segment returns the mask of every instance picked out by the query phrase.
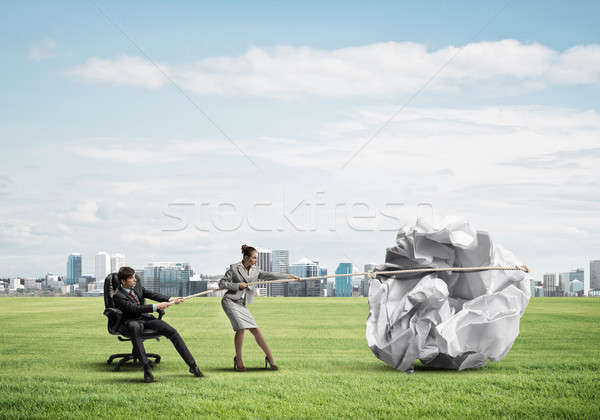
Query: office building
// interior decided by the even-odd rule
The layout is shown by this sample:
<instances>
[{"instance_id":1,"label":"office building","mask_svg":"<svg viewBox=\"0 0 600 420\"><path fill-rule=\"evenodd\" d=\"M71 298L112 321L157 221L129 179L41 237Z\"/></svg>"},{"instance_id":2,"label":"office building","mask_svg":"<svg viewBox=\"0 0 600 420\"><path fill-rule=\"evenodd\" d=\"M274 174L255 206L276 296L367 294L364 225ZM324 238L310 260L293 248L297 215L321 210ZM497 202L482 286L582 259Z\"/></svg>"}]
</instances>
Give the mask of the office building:
<instances>
[{"instance_id":1,"label":"office building","mask_svg":"<svg viewBox=\"0 0 600 420\"><path fill-rule=\"evenodd\" d=\"M563 296L563 291L560 285L557 281L556 274L554 273L545 273L543 276L543 281L542 285L544 290L544 296L556 297L557 296Z\"/></svg>"},{"instance_id":2,"label":"office building","mask_svg":"<svg viewBox=\"0 0 600 420\"><path fill-rule=\"evenodd\" d=\"M9 290L11 291L15 291L19 289L23 289L24 287L20 278L11 278L9 281Z\"/></svg>"},{"instance_id":3,"label":"office building","mask_svg":"<svg viewBox=\"0 0 600 420\"><path fill-rule=\"evenodd\" d=\"M272 251L268 249L257 249L258 256L257 257L257 268L263 271L272 272ZM256 285L256 293L261 296L271 296L271 284L265 284L261 285Z\"/></svg>"},{"instance_id":4,"label":"office building","mask_svg":"<svg viewBox=\"0 0 600 420\"><path fill-rule=\"evenodd\" d=\"M559 273L559 284L565 295L567 295L569 291L570 273L571 272L561 272L563 273Z\"/></svg>"},{"instance_id":5,"label":"office building","mask_svg":"<svg viewBox=\"0 0 600 420\"><path fill-rule=\"evenodd\" d=\"M590 262L590 281L589 288L590 290L594 290L596 289L600 290L600 260L593 260L591 261Z\"/></svg>"},{"instance_id":6,"label":"office building","mask_svg":"<svg viewBox=\"0 0 600 420\"><path fill-rule=\"evenodd\" d=\"M81 293L96 289L98 288L97 286L95 277L91 275L82 275L78 280L79 290ZM102 279L102 284L104 283L104 279Z\"/></svg>"},{"instance_id":7,"label":"office building","mask_svg":"<svg viewBox=\"0 0 600 420\"><path fill-rule=\"evenodd\" d=\"M289 273L289 251L282 249L276 249L272 250L271 257L272 272L281 273Z\"/></svg>"},{"instance_id":8,"label":"office building","mask_svg":"<svg viewBox=\"0 0 600 420\"><path fill-rule=\"evenodd\" d=\"M111 271L110 262L110 257L108 253L102 251L95 254L95 277L97 281L103 284L105 279Z\"/></svg>"},{"instance_id":9,"label":"office building","mask_svg":"<svg viewBox=\"0 0 600 420\"><path fill-rule=\"evenodd\" d=\"M44 283L43 287L50 289L56 289L61 287L62 285L62 281L61 281L59 276L51 273L47 273L45 277Z\"/></svg>"},{"instance_id":10,"label":"office building","mask_svg":"<svg viewBox=\"0 0 600 420\"><path fill-rule=\"evenodd\" d=\"M347 276L345 277L335 277L335 297L348 297L352 296L352 276ZM336 275L341 274L353 274L353 264L348 262L344 262L339 264L336 270Z\"/></svg>"},{"instance_id":11,"label":"office building","mask_svg":"<svg viewBox=\"0 0 600 420\"><path fill-rule=\"evenodd\" d=\"M120 268L124 266L125 266L125 256L122 254L118 253L111 255L111 273L117 273Z\"/></svg>"},{"instance_id":12,"label":"office building","mask_svg":"<svg viewBox=\"0 0 600 420\"><path fill-rule=\"evenodd\" d=\"M41 289L42 283L37 281L36 279L24 279L24 288L27 289Z\"/></svg>"},{"instance_id":13,"label":"office building","mask_svg":"<svg viewBox=\"0 0 600 420\"><path fill-rule=\"evenodd\" d=\"M71 253L68 258L67 267L67 275L63 285L71 285L75 284L78 280L82 273L82 259L81 254L77 253Z\"/></svg>"},{"instance_id":14,"label":"office building","mask_svg":"<svg viewBox=\"0 0 600 420\"><path fill-rule=\"evenodd\" d=\"M321 296L328 296L328 290L327 286L328 284L328 280L327 278L323 278L319 281L321 281ZM328 275L328 269L323 267L319 267L319 276L320 276L324 277Z\"/></svg>"},{"instance_id":15,"label":"office building","mask_svg":"<svg viewBox=\"0 0 600 420\"><path fill-rule=\"evenodd\" d=\"M159 274L160 288L160 293L169 296L185 296L189 294L190 279L193 275L193 271L189 263L175 263L174 266L166 267L162 267Z\"/></svg>"},{"instance_id":16,"label":"office building","mask_svg":"<svg viewBox=\"0 0 600 420\"><path fill-rule=\"evenodd\" d=\"M577 279L573 280L569 283L569 294L572 296L582 296L584 292L584 283L581 281Z\"/></svg>"},{"instance_id":17,"label":"office building","mask_svg":"<svg viewBox=\"0 0 600 420\"><path fill-rule=\"evenodd\" d=\"M191 295L207 291L208 289L208 279L204 278L201 278L200 275L193 275L190 279L189 283L189 287L188 294Z\"/></svg>"},{"instance_id":18,"label":"office building","mask_svg":"<svg viewBox=\"0 0 600 420\"><path fill-rule=\"evenodd\" d=\"M288 296L308 296L317 297L321 296L322 287L320 278L315 280L307 280L299 282L292 282L288 283ZM315 277L319 275L320 270L317 262L305 258L304 258L289 266L290 273L300 277Z\"/></svg>"}]
</instances>

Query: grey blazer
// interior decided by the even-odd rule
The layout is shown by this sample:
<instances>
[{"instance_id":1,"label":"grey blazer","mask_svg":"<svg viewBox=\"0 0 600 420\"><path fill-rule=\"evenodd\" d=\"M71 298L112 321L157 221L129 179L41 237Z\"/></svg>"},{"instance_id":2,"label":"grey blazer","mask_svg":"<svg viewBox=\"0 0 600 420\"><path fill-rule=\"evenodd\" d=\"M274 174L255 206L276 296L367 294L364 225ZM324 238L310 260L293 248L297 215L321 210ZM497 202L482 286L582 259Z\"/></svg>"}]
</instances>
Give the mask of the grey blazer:
<instances>
[{"instance_id":1,"label":"grey blazer","mask_svg":"<svg viewBox=\"0 0 600 420\"><path fill-rule=\"evenodd\" d=\"M226 272L219 282L219 288L228 290L222 299L230 299L236 301L251 303L254 289L252 287L240 290L239 287L239 283L244 282L253 282L259 280L271 280L284 279L289 277L289 274L285 273L275 273L263 271L254 266L251 267L249 273L244 267L242 261L230 265Z\"/></svg>"}]
</instances>

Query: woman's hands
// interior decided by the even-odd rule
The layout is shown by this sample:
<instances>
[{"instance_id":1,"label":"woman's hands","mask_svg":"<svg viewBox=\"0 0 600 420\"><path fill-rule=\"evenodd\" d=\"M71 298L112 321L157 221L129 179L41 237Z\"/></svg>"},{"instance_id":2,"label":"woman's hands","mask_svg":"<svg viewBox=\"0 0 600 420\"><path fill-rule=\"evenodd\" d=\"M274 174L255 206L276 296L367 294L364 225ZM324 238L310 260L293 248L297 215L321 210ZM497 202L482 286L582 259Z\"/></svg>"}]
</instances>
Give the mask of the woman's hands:
<instances>
[{"instance_id":1,"label":"woman's hands","mask_svg":"<svg viewBox=\"0 0 600 420\"><path fill-rule=\"evenodd\" d=\"M299 281L302 280L298 277L292 274L291 274L287 277L290 279L296 279L294 280Z\"/></svg>"},{"instance_id":2,"label":"woman's hands","mask_svg":"<svg viewBox=\"0 0 600 420\"><path fill-rule=\"evenodd\" d=\"M248 287L248 284L246 282L242 282L240 283L239 284L239 289L242 290Z\"/></svg>"}]
</instances>

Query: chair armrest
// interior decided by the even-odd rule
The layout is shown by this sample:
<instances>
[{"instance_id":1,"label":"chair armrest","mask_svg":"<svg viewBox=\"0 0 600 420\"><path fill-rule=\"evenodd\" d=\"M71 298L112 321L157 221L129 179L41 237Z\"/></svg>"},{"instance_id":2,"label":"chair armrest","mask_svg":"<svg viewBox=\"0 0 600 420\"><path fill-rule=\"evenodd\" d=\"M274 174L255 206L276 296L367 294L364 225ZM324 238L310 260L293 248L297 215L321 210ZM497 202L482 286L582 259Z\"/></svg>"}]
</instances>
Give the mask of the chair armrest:
<instances>
[{"instance_id":1,"label":"chair armrest","mask_svg":"<svg viewBox=\"0 0 600 420\"><path fill-rule=\"evenodd\" d=\"M165 315L165 311L162 309L158 309L157 311L159 315L158 319L163 319L161 318Z\"/></svg>"},{"instance_id":2,"label":"chair armrest","mask_svg":"<svg viewBox=\"0 0 600 420\"><path fill-rule=\"evenodd\" d=\"M119 334L119 327L120 327L123 314L122 311L116 308L107 308L104 310L104 314L108 319L108 329L111 334Z\"/></svg>"}]
</instances>

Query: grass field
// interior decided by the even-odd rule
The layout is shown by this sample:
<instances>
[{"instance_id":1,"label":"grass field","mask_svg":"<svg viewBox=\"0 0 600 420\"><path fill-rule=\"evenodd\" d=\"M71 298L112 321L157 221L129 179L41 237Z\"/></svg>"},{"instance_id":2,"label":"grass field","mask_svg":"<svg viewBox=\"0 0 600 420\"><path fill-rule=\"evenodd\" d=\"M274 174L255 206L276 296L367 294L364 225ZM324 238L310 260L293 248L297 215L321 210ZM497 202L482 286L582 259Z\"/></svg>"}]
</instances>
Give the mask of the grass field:
<instances>
[{"instance_id":1,"label":"grass field","mask_svg":"<svg viewBox=\"0 0 600 420\"><path fill-rule=\"evenodd\" d=\"M200 298L168 309L165 319L180 331L206 377L201 379L193 377L168 340L146 342L147 351L161 353L163 361L153 369L157 383L144 384L142 368L133 365L115 373L105 362L110 354L130 350L130 344L121 342L107 333L102 298L0 298L0 417L5 418L173 418L177 417L242 418L389 418L412 417L441 418L510 418L523 417L600 418L600 298L534 298L521 322L521 333L507 357L480 369L460 372L427 369L417 366L413 375L398 372L376 359L366 345L365 328L368 306L366 298L257 298L251 309L269 344L281 369L276 372L262 370L264 357L250 334L246 335L244 360L249 372L239 373L232 371L233 333L217 298Z\"/></svg>"}]
</instances>

